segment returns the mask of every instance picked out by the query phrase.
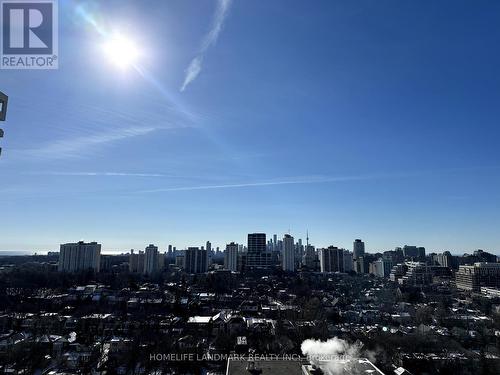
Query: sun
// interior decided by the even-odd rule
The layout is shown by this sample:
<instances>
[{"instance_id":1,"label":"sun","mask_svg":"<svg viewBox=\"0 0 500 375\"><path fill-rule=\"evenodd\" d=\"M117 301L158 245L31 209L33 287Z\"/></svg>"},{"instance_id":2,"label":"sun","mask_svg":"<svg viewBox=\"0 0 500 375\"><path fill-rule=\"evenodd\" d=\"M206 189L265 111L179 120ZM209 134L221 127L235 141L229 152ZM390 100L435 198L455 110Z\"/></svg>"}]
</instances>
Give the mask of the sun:
<instances>
[{"instance_id":1,"label":"sun","mask_svg":"<svg viewBox=\"0 0 500 375\"><path fill-rule=\"evenodd\" d=\"M126 69L135 66L140 55L140 51L134 41L122 35L116 34L109 38L102 46L104 52L109 62L121 69Z\"/></svg>"}]
</instances>

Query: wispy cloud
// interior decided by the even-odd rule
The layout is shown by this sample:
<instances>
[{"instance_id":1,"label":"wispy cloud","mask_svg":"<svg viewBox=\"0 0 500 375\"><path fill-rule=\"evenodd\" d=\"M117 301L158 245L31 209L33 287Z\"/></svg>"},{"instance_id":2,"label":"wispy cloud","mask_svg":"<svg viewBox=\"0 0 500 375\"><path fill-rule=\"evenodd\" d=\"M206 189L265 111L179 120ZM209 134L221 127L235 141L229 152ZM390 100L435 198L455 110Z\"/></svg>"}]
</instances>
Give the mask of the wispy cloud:
<instances>
[{"instance_id":1,"label":"wispy cloud","mask_svg":"<svg viewBox=\"0 0 500 375\"><path fill-rule=\"evenodd\" d=\"M139 191L136 193L156 193L167 192L186 191L201 190L224 189L255 187L260 187L282 185L314 184L317 183L342 182L371 179L372 178L377 178L373 176L357 176L335 177L322 177L313 176L309 177L297 178L279 180L269 181L248 182L233 184L207 185L202 185L178 187L170 187Z\"/></svg>"},{"instance_id":2,"label":"wispy cloud","mask_svg":"<svg viewBox=\"0 0 500 375\"><path fill-rule=\"evenodd\" d=\"M40 147L33 149L19 150L15 151L22 156L33 156L37 158L57 158L78 157L87 151L90 147L122 140L133 137L142 136L158 130L156 127L126 127L87 135L62 139L54 141Z\"/></svg>"},{"instance_id":3,"label":"wispy cloud","mask_svg":"<svg viewBox=\"0 0 500 375\"><path fill-rule=\"evenodd\" d=\"M24 174L30 175L45 176L75 176L90 177L94 176L99 177L97 176L110 177L172 177L164 174L154 173L138 173L116 172L57 172L49 171L47 172L29 172Z\"/></svg>"},{"instance_id":4,"label":"wispy cloud","mask_svg":"<svg viewBox=\"0 0 500 375\"><path fill-rule=\"evenodd\" d=\"M12 154L21 159L62 159L83 157L93 154L96 149L100 149L107 145L134 138L146 136L154 132L165 131L173 131L192 127L191 123L179 115L170 113L167 109L166 113L157 113L136 108L132 111L123 109L103 107L83 103L76 107L72 107L58 111L52 104L49 109L45 108L45 111L53 110L57 115L58 119L64 119L64 126L58 125L63 122L47 121L48 135L58 134L58 139L47 139L44 133L40 140L33 138L33 144L29 147L11 150Z\"/></svg>"},{"instance_id":5,"label":"wispy cloud","mask_svg":"<svg viewBox=\"0 0 500 375\"><path fill-rule=\"evenodd\" d=\"M215 45L222 29L230 7L233 0L217 0L217 6L211 27L204 39L197 55L193 58L185 72L185 78L180 90L184 91L189 84L195 80L201 71L204 58L207 51L211 46Z\"/></svg>"}]
</instances>

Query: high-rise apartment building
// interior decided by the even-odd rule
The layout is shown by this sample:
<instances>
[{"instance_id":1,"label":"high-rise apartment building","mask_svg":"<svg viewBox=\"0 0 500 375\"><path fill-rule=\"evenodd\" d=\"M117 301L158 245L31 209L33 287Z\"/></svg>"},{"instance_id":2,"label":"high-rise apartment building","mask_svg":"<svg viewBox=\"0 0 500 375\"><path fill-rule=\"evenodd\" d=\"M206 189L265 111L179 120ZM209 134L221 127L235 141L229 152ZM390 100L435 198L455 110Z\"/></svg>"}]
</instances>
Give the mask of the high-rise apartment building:
<instances>
[{"instance_id":1,"label":"high-rise apartment building","mask_svg":"<svg viewBox=\"0 0 500 375\"><path fill-rule=\"evenodd\" d=\"M305 249L305 253L304 253L302 265L310 271L316 271L317 260L318 258L315 248L311 245L306 245Z\"/></svg>"},{"instance_id":2,"label":"high-rise apartment building","mask_svg":"<svg viewBox=\"0 0 500 375\"><path fill-rule=\"evenodd\" d=\"M91 269L97 272L100 270L100 259L101 245L96 242L86 243L82 241L76 243L61 244L60 247L58 270L62 272L74 272Z\"/></svg>"},{"instance_id":3,"label":"high-rise apartment building","mask_svg":"<svg viewBox=\"0 0 500 375\"><path fill-rule=\"evenodd\" d=\"M392 267L392 261L389 259L385 258L381 258L376 261L370 264L370 273L373 274L378 277L385 278L390 276Z\"/></svg>"},{"instance_id":4,"label":"high-rise apartment building","mask_svg":"<svg viewBox=\"0 0 500 375\"><path fill-rule=\"evenodd\" d=\"M287 272L291 272L295 271L295 248L294 239L290 234L285 234L283 240L282 266L282 269Z\"/></svg>"},{"instance_id":5,"label":"high-rise apartment building","mask_svg":"<svg viewBox=\"0 0 500 375\"><path fill-rule=\"evenodd\" d=\"M321 272L344 272L344 266L343 259L344 249L340 249L331 245L330 247L321 249L319 250L320 268Z\"/></svg>"},{"instance_id":6,"label":"high-rise apartment building","mask_svg":"<svg viewBox=\"0 0 500 375\"><path fill-rule=\"evenodd\" d=\"M175 266L180 267L178 268L184 269L185 267L185 254L177 254L175 257ZM184 253L183 251L182 253Z\"/></svg>"},{"instance_id":7,"label":"high-rise apartment building","mask_svg":"<svg viewBox=\"0 0 500 375\"><path fill-rule=\"evenodd\" d=\"M354 243L353 244L353 259L355 260L359 258L364 257L365 251L365 246L364 242L360 239L355 239Z\"/></svg>"},{"instance_id":8,"label":"high-rise apartment building","mask_svg":"<svg viewBox=\"0 0 500 375\"><path fill-rule=\"evenodd\" d=\"M208 257L206 249L200 249L197 247L190 247L185 251L184 260L184 268L186 273L195 274L200 273L204 273L208 271Z\"/></svg>"},{"instance_id":9,"label":"high-rise apartment building","mask_svg":"<svg viewBox=\"0 0 500 375\"><path fill-rule=\"evenodd\" d=\"M403 253L405 258L418 259L423 260L425 257L425 248L421 247L405 245L403 248Z\"/></svg>"},{"instance_id":10,"label":"high-rise apartment building","mask_svg":"<svg viewBox=\"0 0 500 375\"><path fill-rule=\"evenodd\" d=\"M226 269L233 271L237 271L238 269L238 249L239 247L237 243L231 242L232 243L226 245L226 250L224 256L224 264Z\"/></svg>"},{"instance_id":11,"label":"high-rise apartment building","mask_svg":"<svg viewBox=\"0 0 500 375\"><path fill-rule=\"evenodd\" d=\"M272 253L267 251L266 246L266 233L252 233L248 235L248 245L246 257L244 266L245 270L266 269L270 268L272 263Z\"/></svg>"},{"instance_id":12,"label":"high-rise apartment building","mask_svg":"<svg viewBox=\"0 0 500 375\"><path fill-rule=\"evenodd\" d=\"M353 270L357 273L364 274L362 273L367 273L369 269L367 262L365 259L365 257L359 257L355 259L353 259Z\"/></svg>"},{"instance_id":13,"label":"high-rise apartment building","mask_svg":"<svg viewBox=\"0 0 500 375\"><path fill-rule=\"evenodd\" d=\"M353 253L347 250L344 250L343 255L343 262L344 272L348 272L353 271Z\"/></svg>"},{"instance_id":14,"label":"high-rise apartment building","mask_svg":"<svg viewBox=\"0 0 500 375\"><path fill-rule=\"evenodd\" d=\"M250 253L261 253L266 251L266 234L264 233L250 233L252 234L248 234L247 251Z\"/></svg>"},{"instance_id":15,"label":"high-rise apartment building","mask_svg":"<svg viewBox=\"0 0 500 375\"><path fill-rule=\"evenodd\" d=\"M302 239L298 239L297 243L295 245L295 267L296 269L298 265L298 261L303 258L304 252L304 246L302 243Z\"/></svg>"},{"instance_id":16,"label":"high-rise apartment building","mask_svg":"<svg viewBox=\"0 0 500 375\"><path fill-rule=\"evenodd\" d=\"M441 266L452 268L453 268L455 262L453 261L453 257L449 251L446 251L440 254L436 254L433 258L434 261Z\"/></svg>"},{"instance_id":17,"label":"high-rise apartment building","mask_svg":"<svg viewBox=\"0 0 500 375\"><path fill-rule=\"evenodd\" d=\"M132 249L129 256L129 272L136 273L143 273L144 271L144 262L145 256L144 251L139 251L139 253L134 253L134 250Z\"/></svg>"},{"instance_id":18,"label":"high-rise apartment building","mask_svg":"<svg viewBox=\"0 0 500 375\"><path fill-rule=\"evenodd\" d=\"M151 274L157 272L159 269L159 258L158 247L152 244L151 244L147 246L145 250L144 265L143 273L146 274Z\"/></svg>"}]
</instances>

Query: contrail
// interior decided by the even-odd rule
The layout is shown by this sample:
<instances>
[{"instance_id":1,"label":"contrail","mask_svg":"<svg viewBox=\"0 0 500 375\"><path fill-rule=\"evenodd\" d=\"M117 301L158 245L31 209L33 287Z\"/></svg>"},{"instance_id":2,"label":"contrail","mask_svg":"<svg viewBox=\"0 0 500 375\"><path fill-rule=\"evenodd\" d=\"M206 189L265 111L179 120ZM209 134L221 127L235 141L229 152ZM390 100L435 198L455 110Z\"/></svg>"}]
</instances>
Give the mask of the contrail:
<instances>
[{"instance_id":1,"label":"contrail","mask_svg":"<svg viewBox=\"0 0 500 375\"><path fill-rule=\"evenodd\" d=\"M230 7L233 0L218 0L216 10L211 28L205 37L198 53L192 60L185 72L186 74L182 85L179 91L184 91L189 84L195 80L201 71L204 58L207 50L216 43L220 33L221 32Z\"/></svg>"},{"instance_id":2,"label":"contrail","mask_svg":"<svg viewBox=\"0 0 500 375\"><path fill-rule=\"evenodd\" d=\"M166 192L185 191L200 190L223 189L241 188L250 187L260 187L282 185L312 184L317 183L338 182L370 179L370 176L349 176L347 177L336 177L314 178L299 179L293 180L269 181L265 181L245 183L233 184L207 185L189 186L181 187L163 188L139 191L136 193L157 193Z\"/></svg>"},{"instance_id":3,"label":"contrail","mask_svg":"<svg viewBox=\"0 0 500 375\"><path fill-rule=\"evenodd\" d=\"M54 172L48 171L50 172L31 172L25 174L34 175L59 176L84 176L82 177L90 176L94 176L117 177L172 177L163 174L155 173L138 173L116 172Z\"/></svg>"}]
</instances>

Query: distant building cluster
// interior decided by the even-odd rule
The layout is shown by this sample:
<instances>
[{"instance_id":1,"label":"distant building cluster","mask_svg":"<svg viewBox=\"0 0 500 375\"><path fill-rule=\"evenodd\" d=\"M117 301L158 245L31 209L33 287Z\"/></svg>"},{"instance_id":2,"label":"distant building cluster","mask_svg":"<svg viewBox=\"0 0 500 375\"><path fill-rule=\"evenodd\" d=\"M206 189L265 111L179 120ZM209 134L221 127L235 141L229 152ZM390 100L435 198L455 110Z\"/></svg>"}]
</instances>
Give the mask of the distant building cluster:
<instances>
[{"instance_id":1,"label":"distant building cluster","mask_svg":"<svg viewBox=\"0 0 500 375\"><path fill-rule=\"evenodd\" d=\"M168 267L173 267L188 274L202 274L214 269L243 273L268 272L274 270L281 270L286 273L300 272L369 274L380 278L384 278L403 286L425 286L444 279L453 281L457 288L474 292L480 292L482 288L500 288L500 266L495 255L482 250L460 256L455 256L448 252L426 254L425 247L409 245L374 254L366 252L365 243L360 239L354 239L352 251L334 246L317 249L309 243L308 234L305 245L300 238L296 242L292 235L286 233L281 240L276 234L268 241L265 233L249 233L246 246L233 242L227 244L223 252L218 247L214 250L209 240L204 247L188 247L184 250L179 250L169 244L167 252L160 252L158 246L151 244L142 251L136 252L132 249L128 256L128 264L121 268L133 273L152 275L162 271ZM97 272L112 269L111 256L101 256L101 245L95 242L87 243L81 242L60 245L58 270L62 272L76 272L86 270Z\"/></svg>"}]
</instances>

